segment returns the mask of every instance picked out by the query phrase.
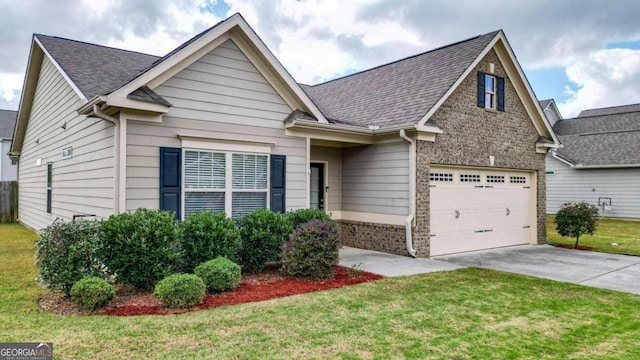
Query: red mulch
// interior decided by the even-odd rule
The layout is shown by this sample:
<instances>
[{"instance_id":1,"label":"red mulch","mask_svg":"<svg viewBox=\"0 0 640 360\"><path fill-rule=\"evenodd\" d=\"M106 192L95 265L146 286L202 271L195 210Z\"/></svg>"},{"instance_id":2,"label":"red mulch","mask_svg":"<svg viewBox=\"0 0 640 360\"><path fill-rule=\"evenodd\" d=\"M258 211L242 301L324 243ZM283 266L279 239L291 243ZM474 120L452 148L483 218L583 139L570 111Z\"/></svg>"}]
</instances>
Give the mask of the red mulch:
<instances>
[{"instance_id":1,"label":"red mulch","mask_svg":"<svg viewBox=\"0 0 640 360\"><path fill-rule=\"evenodd\" d=\"M589 251L593 251L593 248L591 247L579 245L576 247L572 246L574 245L558 244L554 244L555 247L563 248L568 249L578 250Z\"/></svg>"},{"instance_id":2,"label":"red mulch","mask_svg":"<svg viewBox=\"0 0 640 360\"><path fill-rule=\"evenodd\" d=\"M137 292L131 289L126 289L119 291L117 298L111 302L107 308L96 311L90 314L118 316L155 315L177 314L214 307L261 301L288 296L343 287L381 279L380 275L363 272L358 276L351 276L346 268L335 267L335 279L318 282L289 278L279 275L275 269L257 275L243 275L243 279L237 288L233 291L225 293L205 296L203 302L191 308L185 309L170 309L165 307L147 292Z\"/></svg>"}]
</instances>

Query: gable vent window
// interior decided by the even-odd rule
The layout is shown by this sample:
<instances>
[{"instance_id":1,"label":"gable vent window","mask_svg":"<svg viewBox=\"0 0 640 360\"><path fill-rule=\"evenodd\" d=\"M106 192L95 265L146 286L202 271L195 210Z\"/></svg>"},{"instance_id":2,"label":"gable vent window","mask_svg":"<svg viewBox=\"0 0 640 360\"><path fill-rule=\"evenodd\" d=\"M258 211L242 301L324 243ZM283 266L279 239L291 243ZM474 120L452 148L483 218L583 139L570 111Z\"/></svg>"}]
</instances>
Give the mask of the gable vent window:
<instances>
[{"instance_id":1,"label":"gable vent window","mask_svg":"<svg viewBox=\"0 0 640 360\"><path fill-rule=\"evenodd\" d=\"M487 175L486 178L487 183L504 183L505 181L505 180L504 176L500 175Z\"/></svg>"},{"instance_id":2,"label":"gable vent window","mask_svg":"<svg viewBox=\"0 0 640 360\"><path fill-rule=\"evenodd\" d=\"M474 183L482 181L480 175L474 174L460 174L460 181L463 182L472 182Z\"/></svg>"},{"instance_id":3,"label":"gable vent window","mask_svg":"<svg viewBox=\"0 0 640 360\"><path fill-rule=\"evenodd\" d=\"M510 176L510 183L515 184L525 184L526 182L526 177L524 176Z\"/></svg>"},{"instance_id":4,"label":"gable vent window","mask_svg":"<svg viewBox=\"0 0 640 360\"><path fill-rule=\"evenodd\" d=\"M478 107L479 107L501 111L505 111L505 104L504 99L505 95L504 86L504 78L488 74L481 72L477 72L478 98Z\"/></svg>"},{"instance_id":5,"label":"gable vent window","mask_svg":"<svg viewBox=\"0 0 640 360\"><path fill-rule=\"evenodd\" d=\"M430 173L430 181L450 182L454 181L453 180L453 174L449 173Z\"/></svg>"}]
</instances>

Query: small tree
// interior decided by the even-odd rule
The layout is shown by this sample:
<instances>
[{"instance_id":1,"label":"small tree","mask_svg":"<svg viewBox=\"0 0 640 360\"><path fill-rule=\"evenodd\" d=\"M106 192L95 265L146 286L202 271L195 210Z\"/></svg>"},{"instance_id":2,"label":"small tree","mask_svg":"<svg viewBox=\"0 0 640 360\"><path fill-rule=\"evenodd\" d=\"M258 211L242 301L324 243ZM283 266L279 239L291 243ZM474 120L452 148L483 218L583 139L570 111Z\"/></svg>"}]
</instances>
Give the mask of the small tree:
<instances>
[{"instance_id":1,"label":"small tree","mask_svg":"<svg viewBox=\"0 0 640 360\"><path fill-rule=\"evenodd\" d=\"M568 237L576 237L574 248L577 248L580 236L584 234L593 234L597 227L598 216L598 208L585 202L578 203L565 203L558 212L554 221L557 231L561 236Z\"/></svg>"}]
</instances>

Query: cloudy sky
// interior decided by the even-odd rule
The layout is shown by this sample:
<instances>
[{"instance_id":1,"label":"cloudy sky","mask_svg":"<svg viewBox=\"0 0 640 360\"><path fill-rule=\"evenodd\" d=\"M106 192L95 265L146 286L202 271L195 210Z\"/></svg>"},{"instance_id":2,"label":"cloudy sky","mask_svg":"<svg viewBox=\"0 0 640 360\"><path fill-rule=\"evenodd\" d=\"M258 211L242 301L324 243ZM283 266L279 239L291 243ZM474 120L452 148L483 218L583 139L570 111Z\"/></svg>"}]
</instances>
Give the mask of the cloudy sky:
<instances>
[{"instance_id":1,"label":"cloudy sky","mask_svg":"<svg viewBox=\"0 0 640 360\"><path fill-rule=\"evenodd\" d=\"M17 109L32 35L38 33L63 37L159 55L166 53L195 34L236 12L240 12L298 82L314 84L498 29L503 29L539 99L555 98L564 117L573 117L582 109L640 102L640 26L637 19L640 14L640 0L534 0L524 1L502 0L345 0L305 1L281 0L105 0L0 0L0 108Z\"/></svg>"}]
</instances>

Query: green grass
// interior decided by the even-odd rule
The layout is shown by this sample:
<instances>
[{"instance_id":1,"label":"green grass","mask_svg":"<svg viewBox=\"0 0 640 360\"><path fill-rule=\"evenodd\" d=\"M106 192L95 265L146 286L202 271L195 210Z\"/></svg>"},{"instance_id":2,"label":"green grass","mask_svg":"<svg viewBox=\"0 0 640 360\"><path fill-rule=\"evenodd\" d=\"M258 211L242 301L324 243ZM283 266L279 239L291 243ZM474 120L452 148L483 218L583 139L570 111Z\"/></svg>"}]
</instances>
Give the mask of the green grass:
<instances>
[{"instance_id":1,"label":"green grass","mask_svg":"<svg viewBox=\"0 0 640 360\"><path fill-rule=\"evenodd\" d=\"M107 317L101 316L77 317L56 315L37 310L37 298L44 292L34 284L33 251L34 234L15 225L0 225L0 340L5 341L53 341L57 359L175 358L247 358L318 358L367 359L371 358L504 359L522 358L541 359L635 359L640 358L638 339L640 327L640 296L485 270L473 269L388 279L346 288L254 303L212 309L175 316Z\"/></svg>"},{"instance_id":2,"label":"green grass","mask_svg":"<svg viewBox=\"0 0 640 360\"><path fill-rule=\"evenodd\" d=\"M596 230L593 235L584 235L580 237L579 245L592 247L596 251L610 253L626 254L640 256L640 221L605 219L600 219ZM562 237L557 233L553 215L547 217L547 238L549 242L569 245L573 246L575 243L575 238ZM610 245L617 242L618 246Z\"/></svg>"}]
</instances>

